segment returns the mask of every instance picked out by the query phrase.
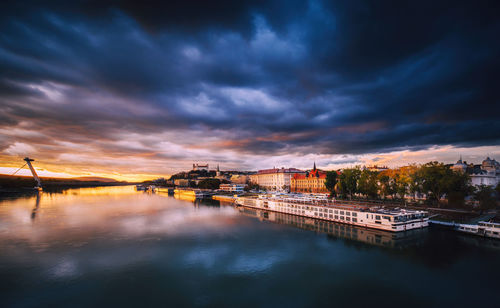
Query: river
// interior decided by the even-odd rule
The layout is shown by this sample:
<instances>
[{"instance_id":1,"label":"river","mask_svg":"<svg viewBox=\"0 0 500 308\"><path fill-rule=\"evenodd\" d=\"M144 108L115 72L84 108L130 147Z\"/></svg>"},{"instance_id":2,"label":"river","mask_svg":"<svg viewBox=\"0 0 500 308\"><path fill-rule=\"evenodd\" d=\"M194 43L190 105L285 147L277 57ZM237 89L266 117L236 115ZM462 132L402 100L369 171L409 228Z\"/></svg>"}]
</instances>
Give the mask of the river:
<instances>
[{"instance_id":1,"label":"river","mask_svg":"<svg viewBox=\"0 0 500 308\"><path fill-rule=\"evenodd\" d=\"M0 202L0 307L169 307L192 306L233 307L311 307L316 306L359 307L433 307L496 306L500 301L500 242L438 229L430 228L409 233L390 233L235 207L215 201L180 200L162 193L152 194L136 191L130 186L74 189L25 197L3 198Z\"/></svg>"}]
</instances>

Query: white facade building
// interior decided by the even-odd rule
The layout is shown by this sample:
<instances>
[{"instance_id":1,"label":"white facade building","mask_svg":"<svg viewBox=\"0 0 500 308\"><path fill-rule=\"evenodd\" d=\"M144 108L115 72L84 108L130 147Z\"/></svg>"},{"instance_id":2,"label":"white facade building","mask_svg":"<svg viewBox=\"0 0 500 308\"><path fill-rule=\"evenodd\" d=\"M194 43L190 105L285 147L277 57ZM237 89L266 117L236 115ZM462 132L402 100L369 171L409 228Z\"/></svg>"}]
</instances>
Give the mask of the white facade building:
<instances>
[{"instance_id":1,"label":"white facade building","mask_svg":"<svg viewBox=\"0 0 500 308\"><path fill-rule=\"evenodd\" d=\"M291 180L294 174L304 174L305 172L301 170L293 168L287 168L289 169L281 168L274 168L272 169L259 170L256 174L250 175L250 180L254 183L271 190L277 191L286 190L290 189Z\"/></svg>"},{"instance_id":2,"label":"white facade building","mask_svg":"<svg viewBox=\"0 0 500 308\"><path fill-rule=\"evenodd\" d=\"M475 172L470 175L472 184L475 186L485 185L495 187L500 183L500 163L494 159L490 159L488 156L482 163L479 171Z\"/></svg>"},{"instance_id":3,"label":"white facade building","mask_svg":"<svg viewBox=\"0 0 500 308\"><path fill-rule=\"evenodd\" d=\"M467 170L467 165L463 162L461 156L460 159L450 168L456 172L460 172L465 173Z\"/></svg>"}]
</instances>

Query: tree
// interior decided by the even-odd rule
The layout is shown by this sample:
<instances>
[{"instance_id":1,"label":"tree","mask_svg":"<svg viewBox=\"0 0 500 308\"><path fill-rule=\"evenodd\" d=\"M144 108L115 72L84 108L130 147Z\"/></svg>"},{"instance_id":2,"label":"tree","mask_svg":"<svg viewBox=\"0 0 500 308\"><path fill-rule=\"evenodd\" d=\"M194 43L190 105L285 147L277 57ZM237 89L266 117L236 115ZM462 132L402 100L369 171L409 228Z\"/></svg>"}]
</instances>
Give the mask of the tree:
<instances>
[{"instance_id":1,"label":"tree","mask_svg":"<svg viewBox=\"0 0 500 308\"><path fill-rule=\"evenodd\" d=\"M423 193L423 189L422 184L423 181L421 175L420 170L421 169L416 166L411 166L413 167L409 172L408 185L408 189L412 196L415 202L415 195Z\"/></svg>"},{"instance_id":2,"label":"tree","mask_svg":"<svg viewBox=\"0 0 500 308\"><path fill-rule=\"evenodd\" d=\"M394 179L394 183L393 188L395 194L399 196L399 198L404 199L407 192L408 192L409 188L409 177L404 174L405 173L399 172Z\"/></svg>"},{"instance_id":3,"label":"tree","mask_svg":"<svg viewBox=\"0 0 500 308\"><path fill-rule=\"evenodd\" d=\"M198 184L198 188L203 189L210 189L214 190L219 189L221 182L219 179L215 179L209 178L211 179L207 179L201 180Z\"/></svg>"},{"instance_id":4,"label":"tree","mask_svg":"<svg viewBox=\"0 0 500 308\"><path fill-rule=\"evenodd\" d=\"M392 169L386 170L381 172L379 178L381 187L381 191L385 197L390 194L393 200L399 198L404 198L405 194L407 193L410 179L409 176L409 171L405 168L400 168L396 169Z\"/></svg>"},{"instance_id":5,"label":"tree","mask_svg":"<svg viewBox=\"0 0 500 308\"><path fill-rule=\"evenodd\" d=\"M341 174L339 178L340 189L343 197L347 195L348 195L351 200L353 196L357 191L357 186L360 175L361 172L359 168L351 168L349 169L344 169Z\"/></svg>"},{"instance_id":6,"label":"tree","mask_svg":"<svg viewBox=\"0 0 500 308\"><path fill-rule=\"evenodd\" d=\"M361 171L358 183L358 192L364 195L368 198L374 199L378 197L378 188L377 184L378 180L378 173L374 171L371 171L367 169L366 169L362 171Z\"/></svg>"},{"instance_id":7,"label":"tree","mask_svg":"<svg viewBox=\"0 0 500 308\"><path fill-rule=\"evenodd\" d=\"M434 204L439 205L440 198L447 192L449 185L449 178L451 170L441 163L435 161L424 164L420 169L420 174L422 181L422 186L423 192L427 194L428 199Z\"/></svg>"},{"instance_id":8,"label":"tree","mask_svg":"<svg viewBox=\"0 0 500 308\"><path fill-rule=\"evenodd\" d=\"M335 188L337 184L338 179L338 175L336 171L327 171L326 173L326 177L325 182L324 184L326 188L330 193L330 197L335 197L336 195Z\"/></svg>"},{"instance_id":9,"label":"tree","mask_svg":"<svg viewBox=\"0 0 500 308\"><path fill-rule=\"evenodd\" d=\"M448 203L448 206L453 207L465 207L465 197L473 193L474 189L470 184L470 179L468 175L464 173L460 172L456 172L452 170L448 170L450 171L447 177L447 184L446 191Z\"/></svg>"},{"instance_id":10,"label":"tree","mask_svg":"<svg viewBox=\"0 0 500 308\"><path fill-rule=\"evenodd\" d=\"M496 199L494 196L495 191L492 187L485 185L480 185L474 194L474 199L478 201L479 201L480 207L482 209L492 209L496 207L497 203Z\"/></svg>"},{"instance_id":11,"label":"tree","mask_svg":"<svg viewBox=\"0 0 500 308\"><path fill-rule=\"evenodd\" d=\"M251 182L249 182L247 186L244 189L245 191L256 190L258 191L262 189L261 188L258 184Z\"/></svg>"},{"instance_id":12,"label":"tree","mask_svg":"<svg viewBox=\"0 0 500 308\"><path fill-rule=\"evenodd\" d=\"M385 199L388 195L392 195L392 191L391 180L389 176L385 174L381 173L378 177L379 187L380 194L381 194L383 199Z\"/></svg>"}]
</instances>

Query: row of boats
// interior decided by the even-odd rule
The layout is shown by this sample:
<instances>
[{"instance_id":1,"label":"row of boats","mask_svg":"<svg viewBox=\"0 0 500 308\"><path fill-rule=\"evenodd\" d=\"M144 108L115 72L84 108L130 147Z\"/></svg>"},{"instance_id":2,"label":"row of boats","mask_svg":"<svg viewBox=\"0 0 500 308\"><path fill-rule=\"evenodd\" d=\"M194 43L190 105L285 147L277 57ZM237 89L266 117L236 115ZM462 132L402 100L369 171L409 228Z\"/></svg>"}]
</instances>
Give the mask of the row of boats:
<instances>
[{"instance_id":1,"label":"row of boats","mask_svg":"<svg viewBox=\"0 0 500 308\"><path fill-rule=\"evenodd\" d=\"M153 185L136 185L136 191L155 192L165 192L172 193L176 195L184 196L184 197L200 199L210 197L216 194L211 190L200 189L188 188L176 188L160 187Z\"/></svg>"},{"instance_id":2,"label":"row of boats","mask_svg":"<svg viewBox=\"0 0 500 308\"><path fill-rule=\"evenodd\" d=\"M443 226L460 232L477 235L490 238L500 239L500 223L488 221L480 221L476 224L468 224L449 222L444 222L437 220L430 220L427 211L403 209L397 207L389 208L359 203L341 202L331 201L326 198L312 195L259 195L257 196L242 196L235 199L235 204L245 207L261 210L294 215L302 217L311 218L327 221L393 232L405 232L411 230L426 228L431 224L439 226Z\"/></svg>"}]
</instances>

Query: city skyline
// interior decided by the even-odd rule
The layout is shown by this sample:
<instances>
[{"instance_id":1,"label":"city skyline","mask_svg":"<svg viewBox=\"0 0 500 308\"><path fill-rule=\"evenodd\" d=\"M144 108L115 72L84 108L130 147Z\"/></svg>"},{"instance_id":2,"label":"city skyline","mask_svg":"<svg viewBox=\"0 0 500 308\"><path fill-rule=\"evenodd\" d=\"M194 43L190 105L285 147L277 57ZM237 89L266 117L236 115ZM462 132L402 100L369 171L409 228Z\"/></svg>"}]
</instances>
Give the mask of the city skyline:
<instances>
[{"instance_id":1,"label":"city skyline","mask_svg":"<svg viewBox=\"0 0 500 308\"><path fill-rule=\"evenodd\" d=\"M33 157L41 176L101 176L124 180L142 180L188 170L194 161L236 170L257 170L281 166L309 169L313 161L322 169L335 169L358 165L385 165L392 167L436 161L455 163L460 156L468 162L479 163L486 157L500 159L500 106L496 83L500 69L498 33L500 26L497 7L484 3L430 2L387 4L366 1L344 2L316 1L197 1L186 4L157 3L149 8L126 1L107 2L85 1L70 5L58 0L48 3L7 1L0 17L0 174L10 174L22 165L24 156Z\"/></svg>"}]
</instances>

